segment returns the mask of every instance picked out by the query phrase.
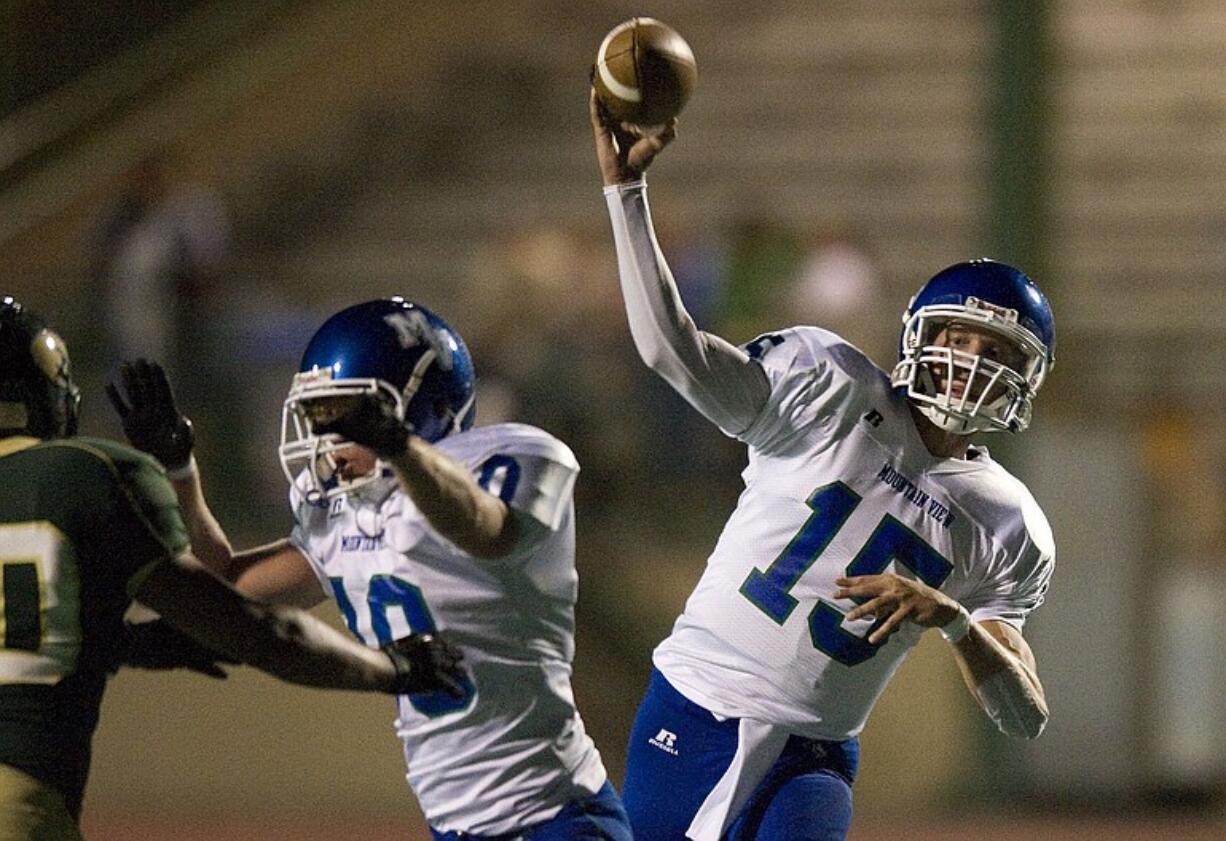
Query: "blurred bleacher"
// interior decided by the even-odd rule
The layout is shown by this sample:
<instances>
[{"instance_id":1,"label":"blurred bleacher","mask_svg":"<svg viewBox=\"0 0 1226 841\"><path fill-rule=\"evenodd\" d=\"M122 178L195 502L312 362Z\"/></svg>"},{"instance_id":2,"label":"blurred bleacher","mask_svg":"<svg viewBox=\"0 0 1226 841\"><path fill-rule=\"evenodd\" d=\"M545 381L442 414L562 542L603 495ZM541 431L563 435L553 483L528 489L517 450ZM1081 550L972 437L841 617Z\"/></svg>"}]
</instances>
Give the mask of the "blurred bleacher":
<instances>
[{"instance_id":1,"label":"blurred bleacher","mask_svg":"<svg viewBox=\"0 0 1226 841\"><path fill-rule=\"evenodd\" d=\"M559 433L586 466L579 491L582 592L577 687L581 706L616 777L651 645L668 631L736 494L741 453L648 376L629 347L586 119L587 69L602 33L628 15L647 12L678 27L697 53L701 84L682 118L680 138L652 170L652 198L665 248L707 250L726 266L748 228L778 231L796 264L827 230L849 232L876 264L878 284L843 325L888 364L902 307L920 282L945 264L984 253L994 241L990 192L1002 176L988 121L998 89L994 5L958 0L733 3L662 0L647 10L612 0L397 4L388 0L215 0L159 11L159 4L8 4L0 18L13 44L0 68L14 80L0 125L0 273L7 289L61 323L87 384L87 431L116 434L99 394L109 368L91 265L94 230L133 166L151 154L168 154L180 180L207 184L229 209L235 242L219 289L203 311L234 358L200 359L207 376L238 382L216 405L196 407L219 509L240 543L276 536L286 523L275 438L283 390L312 324L353 300L399 292L442 310L474 347L487 421L504 412ZM1143 807L1173 791L1213 807L1226 775L1226 714L1195 696L1176 723L1204 750L1172 747L1164 697L1183 673L1163 672L1165 615L1181 591L1156 593L1153 569L1202 568L1201 586L1214 587L1226 568L1219 529L1173 537L1183 501L1199 501L1199 522L1225 518L1226 439L1218 428L1226 386L1226 200L1226 6L1211 0L1035 3L1049 22L1041 267L1058 315L1058 364L1027 440L999 447L1049 510L1062 551L1050 604L1033 622L1035 646L1053 701L1053 731L1033 748L1003 745L979 724L944 650L926 641L885 696L865 736L865 770L857 791L860 815L989 808L1007 799L1033 806ZM121 676L107 705L89 807L142 809L156 796L205 814L217 802L292 812L349 806L373 814L407 808L394 744L370 760L364 744L393 742L385 710L357 703L338 712L337 728L364 728L357 746L329 740L326 765L310 740L250 759L242 776L225 767L190 772L200 740L217 739L217 756L241 755L245 732L318 728L331 699L305 701L259 678L238 688L249 706L188 678L169 684L225 707L236 726L164 723L171 759L144 771L130 760L159 681ZM785 290L761 289L762 305L744 313L721 309L717 287L699 322L738 342L800 318ZM25 33L55 31L53 15L75 6L88 31L117 31L75 62L35 51ZM1208 673L1226 675L1213 638L1201 643ZM337 770L373 762L370 775L350 780Z\"/></svg>"}]
</instances>

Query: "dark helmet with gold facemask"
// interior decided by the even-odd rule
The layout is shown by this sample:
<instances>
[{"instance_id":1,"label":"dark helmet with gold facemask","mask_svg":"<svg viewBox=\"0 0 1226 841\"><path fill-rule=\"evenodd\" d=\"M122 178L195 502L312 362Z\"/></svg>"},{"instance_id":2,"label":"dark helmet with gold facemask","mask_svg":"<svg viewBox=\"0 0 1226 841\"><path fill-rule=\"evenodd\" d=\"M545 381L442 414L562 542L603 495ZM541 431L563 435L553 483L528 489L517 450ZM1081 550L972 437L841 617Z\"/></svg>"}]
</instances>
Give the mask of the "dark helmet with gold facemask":
<instances>
[{"instance_id":1,"label":"dark helmet with gold facemask","mask_svg":"<svg viewBox=\"0 0 1226 841\"><path fill-rule=\"evenodd\" d=\"M42 319L9 296L0 298L0 435L27 434L43 439L71 436L77 432L80 393L72 379L67 348L63 341Z\"/></svg>"}]
</instances>

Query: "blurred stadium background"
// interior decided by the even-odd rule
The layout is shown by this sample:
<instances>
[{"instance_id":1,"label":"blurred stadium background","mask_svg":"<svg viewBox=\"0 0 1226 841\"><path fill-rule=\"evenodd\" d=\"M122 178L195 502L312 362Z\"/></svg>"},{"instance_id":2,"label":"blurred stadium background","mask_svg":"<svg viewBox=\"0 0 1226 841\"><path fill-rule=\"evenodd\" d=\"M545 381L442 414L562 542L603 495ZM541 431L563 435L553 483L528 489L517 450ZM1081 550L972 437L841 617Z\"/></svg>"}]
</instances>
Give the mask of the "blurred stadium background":
<instances>
[{"instance_id":1,"label":"blurred stadium background","mask_svg":"<svg viewBox=\"0 0 1226 841\"><path fill-rule=\"evenodd\" d=\"M578 490L581 589L576 687L581 710L619 784L626 736L655 642L668 632L736 495L743 450L703 423L637 362L625 325L586 118L587 68L605 30L634 13L671 22L695 48L701 79L674 146L652 172L659 231L699 324L738 342L777 326L812 320L842 332L889 365L900 314L914 288L948 262L986 254L1021 265L1049 292L1058 314L1058 362L1029 433L1019 440L990 440L993 452L1030 483L1056 528L1059 565L1048 603L1027 628L1054 711L1048 733L1035 744L1011 744L979 719L940 640L926 640L889 689L865 732L854 839L1226 838L1226 652L1226 426L1226 6L1215 0L874 0L828 3L659 0L647 8L614 0L396 3L389 0L0 1L0 285L61 325L86 388L86 432L118 436L101 388L125 348L159 353L173 369L186 410L197 420L205 488L238 546L285 535L289 521L276 454L281 401L305 339L330 311L369 297L399 293L442 311L470 342L480 375L479 423L511 417L543 426L571 443L584 467ZM427 837L405 783L390 702L294 689L241 669L223 685L190 675L120 674L104 705L84 825L93 839L410 839Z\"/></svg>"}]
</instances>

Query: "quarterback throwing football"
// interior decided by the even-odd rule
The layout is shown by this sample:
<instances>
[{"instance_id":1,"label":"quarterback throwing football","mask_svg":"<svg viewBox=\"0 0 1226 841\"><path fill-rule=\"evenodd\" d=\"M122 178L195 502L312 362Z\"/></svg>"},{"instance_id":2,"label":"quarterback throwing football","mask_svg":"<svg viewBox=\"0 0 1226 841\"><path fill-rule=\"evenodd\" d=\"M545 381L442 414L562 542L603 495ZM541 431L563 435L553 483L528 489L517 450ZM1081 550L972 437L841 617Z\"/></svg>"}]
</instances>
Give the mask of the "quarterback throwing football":
<instances>
[{"instance_id":1,"label":"quarterback throwing football","mask_svg":"<svg viewBox=\"0 0 1226 841\"><path fill-rule=\"evenodd\" d=\"M949 266L925 283L906 310L898 363L889 375L834 333L807 325L780 330L738 347L698 329L685 310L652 226L643 172L674 135L674 123L649 136L610 119L592 95L591 118L631 333L642 358L708 419L749 447L744 489L673 632L655 651L653 676L631 734L624 801L638 840L845 839L851 820L851 790L858 764L857 738L878 695L926 628L938 628L948 641L972 695L1003 732L1028 739L1041 733L1049 715L1032 654L1021 633L1026 616L1042 602L1052 571L1055 545L1047 521L1026 487L970 441L974 432L1023 431L1030 421L1032 399L1053 364L1054 324L1047 300L1025 274L1006 264L981 259Z\"/></svg>"}]
</instances>

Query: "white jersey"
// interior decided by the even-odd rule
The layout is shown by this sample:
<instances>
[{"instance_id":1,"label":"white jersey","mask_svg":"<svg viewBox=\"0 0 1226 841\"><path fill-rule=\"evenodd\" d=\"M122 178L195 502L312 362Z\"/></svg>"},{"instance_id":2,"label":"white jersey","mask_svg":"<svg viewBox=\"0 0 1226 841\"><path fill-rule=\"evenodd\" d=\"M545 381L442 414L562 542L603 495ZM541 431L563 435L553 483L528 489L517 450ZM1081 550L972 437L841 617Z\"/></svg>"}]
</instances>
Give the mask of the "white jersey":
<instances>
[{"instance_id":1,"label":"white jersey","mask_svg":"<svg viewBox=\"0 0 1226 841\"><path fill-rule=\"evenodd\" d=\"M431 826L439 830L498 835L553 817L569 800L598 791L608 776L578 714L570 684L577 577L574 565L574 512L572 494L579 465L566 445L539 429L515 423L476 428L444 439L435 446L471 470L482 486L537 523L526 529L526 544L509 557L493 560L474 559L438 534L392 478L319 507L306 502L297 488L290 491L296 522L291 541L309 560L326 592L337 601L354 633L372 648L412 633L442 629L463 652L472 683L459 700L440 694L401 696L396 730L404 742L409 781Z\"/></svg>"},{"instance_id":2,"label":"white jersey","mask_svg":"<svg viewBox=\"0 0 1226 841\"><path fill-rule=\"evenodd\" d=\"M838 576L890 572L924 581L962 603L976 620L999 619L1021 627L1028 613L1041 603L1053 568L1054 546L1048 523L1027 489L978 447L964 460L932 457L920 438L905 399L891 389L888 376L856 349L826 330L800 326L761 338L745 347L767 374L769 397L748 428L726 430L749 445L744 491L671 635L655 649L654 663L679 691L719 715L765 721L814 738L843 739L859 734L876 699L924 629L907 622L883 644L874 647L865 640L875 620L842 621L854 602L833 597Z\"/></svg>"}]
</instances>

